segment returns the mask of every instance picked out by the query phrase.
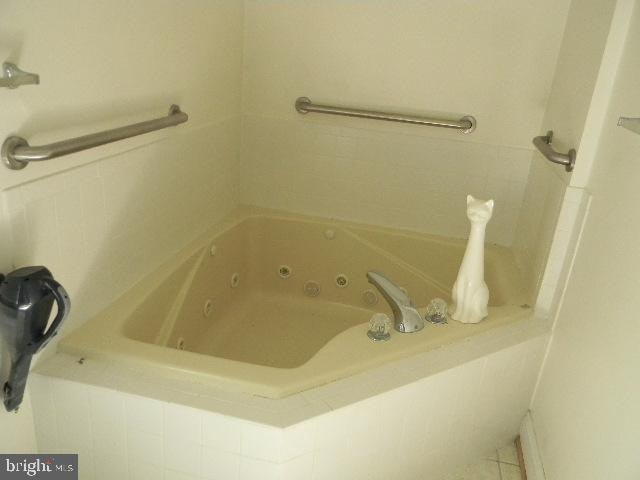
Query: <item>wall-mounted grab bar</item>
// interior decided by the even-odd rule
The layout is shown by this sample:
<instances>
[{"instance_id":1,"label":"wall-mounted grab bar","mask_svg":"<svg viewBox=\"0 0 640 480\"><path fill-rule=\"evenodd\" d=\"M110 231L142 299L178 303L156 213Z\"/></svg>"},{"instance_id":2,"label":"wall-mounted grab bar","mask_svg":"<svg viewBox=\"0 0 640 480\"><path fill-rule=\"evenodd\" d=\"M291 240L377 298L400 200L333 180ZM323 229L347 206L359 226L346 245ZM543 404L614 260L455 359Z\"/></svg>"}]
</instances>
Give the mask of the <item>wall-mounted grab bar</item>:
<instances>
[{"instance_id":1,"label":"wall-mounted grab bar","mask_svg":"<svg viewBox=\"0 0 640 480\"><path fill-rule=\"evenodd\" d=\"M29 162L36 161L43 161L96 147L102 145L147 133L183 123L188 120L188 115L180 110L179 105L172 105L167 116L114 129L75 138L41 146L30 146L24 138L16 136L7 137L2 145L0 154L7 167L13 170L18 170L26 167Z\"/></svg>"},{"instance_id":2,"label":"wall-mounted grab bar","mask_svg":"<svg viewBox=\"0 0 640 480\"><path fill-rule=\"evenodd\" d=\"M35 84L36 85L40 83L39 75L23 71L14 64L9 62L3 62L2 67L3 76L0 80L0 87L4 87L12 89L20 87L18 86Z\"/></svg>"},{"instance_id":3,"label":"wall-mounted grab bar","mask_svg":"<svg viewBox=\"0 0 640 480\"><path fill-rule=\"evenodd\" d=\"M640 134L640 118L626 117L619 117L617 125L622 127L630 131L635 133Z\"/></svg>"},{"instance_id":4,"label":"wall-mounted grab bar","mask_svg":"<svg viewBox=\"0 0 640 480\"><path fill-rule=\"evenodd\" d=\"M575 149L571 149L567 154L560 153L554 150L551 144L553 136L553 131L548 131L546 136L538 136L533 139L533 144L547 160L557 164L564 165L567 172L572 172L574 168L576 160L576 153Z\"/></svg>"},{"instance_id":5,"label":"wall-mounted grab bar","mask_svg":"<svg viewBox=\"0 0 640 480\"><path fill-rule=\"evenodd\" d=\"M458 120L443 120L400 114L379 112L350 108L330 106L315 104L307 97L299 97L295 103L295 108L299 113L304 114L311 112L353 117L388 121L431 126L461 130L464 133L470 133L475 130L477 123L475 118L471 116L465 116Z\"/></svg>"}]
</instances>

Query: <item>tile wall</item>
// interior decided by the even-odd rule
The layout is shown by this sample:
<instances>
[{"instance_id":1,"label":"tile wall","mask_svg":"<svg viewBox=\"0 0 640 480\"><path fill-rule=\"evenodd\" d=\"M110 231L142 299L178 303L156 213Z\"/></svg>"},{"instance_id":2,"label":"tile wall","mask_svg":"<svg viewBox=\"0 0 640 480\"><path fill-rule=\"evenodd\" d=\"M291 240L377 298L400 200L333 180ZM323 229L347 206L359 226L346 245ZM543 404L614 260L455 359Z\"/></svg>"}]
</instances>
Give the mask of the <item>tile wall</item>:
<instances>
[{"instance_id":1,"label":"tile wall","mask_svg":"<svg viewBox=\"0 0 640 480\"><path fill-rule=\"evenodd\" d=\"M245 174L242 186L242 202L277 209L461 238L468 236L468 220L466 216L466 194L495 199L496 206L493 217L487 229L488 242L511 246L530 168L531 150L446 138L431 137L392 129L385 130L347 127L305 118L293 119L244 115L243 122L242 161Z\"/></svg>"},{"instance_id":2,"label":"tile wall","mask_svg":"<svg viewBox=\"0 0 640 480\"><path fill-rule=\"evenodd\" d=\"M265 32L265 25L246 22L239 2L217 2L212 11L199 2L154 4L154 22L148 22L148 2L112 4L90 1L72 6L84 29L60 29L68 9L23 1L8 2L5 18L11 25L4 49L7 59L19 53L22 67L42 72L41 86L9 93L0 123L3 134L20 132L39 144L61 139L71 127L74 134L86 134L88 125L177 101L191 116L190 124L10 174L2 178L2 265L46 264L70 292L74 306L65 331L77 327L239 202L459 237L466 237L465 194L496 198L497 207L488 231L488 241L511 246L530 167L529 130L540 122L555 62L555 46L561 34L567 1L545 0L545 10L504 0L496 7L521 23L496 16L493 8L475 7L487 22L478 22L475 10L452 11L479 32L471 49L419 41L427 19L439 28L448 29L429 8L417 4L423 19L406 10L396 28L411 24L414 34L382 38L375 24L387 25L390 19L384 7L375 18L352 14L377 35L370 37L392 48L392 40L433 51L394 48L384 49L390 60L408 63L391 52L403 52L415 69L411 86L390 67L383 71L399 83L371 82L379 63L377 56L357 53L360 63L336 54L329 46L358 48L361 43L317 34L305 24L307 44L291 45L289 32L275 27L291 48L272 48L270 56L252 48L243 52L242 29L246 40ZM353 478L372 478L371 471L358 471L378 450L366 427L382 416L393 436L378 428L375 440L382 445L395 435L415 440L411 458L398 454L401 475L411 476L415 457L422 468L437 472L462 458L453 453L470 441L469 454L480 444L480 435L468 436L466 427L499 440L515 433L538 357L512 349L466 366L363 402L344 419L339 407L315 425L313 448L303 442L303 452L266 454L241 435L240 446L222 448L205 436L205 414L127 394L61 380L34 381L35 413L41 449L80 449L84 456L83 478L256 478L310 478L337 478L330 468L336 457ZM357 100L357 93L377 104L404 107L430 95L428 106L441 111L452 109L477 114L485 126L471 142L438 133L431 137L399 129L354 128L284 113L290 111L295 94L316 92L331 98ZM332 72L330 82L306 68L286 69L288 53L300 54L317 68ZM244 423L238 431L281 442L289 433ZM425 401L416 421L396 417L395 405L413 404L415 397ZM254 8L281 7L275 3L247 1L243 8L255 19L279 18L278 11L266 17ZM512 42L499 42L500 52L496 50L494 20L507 27ZM289 2L290 15L302 6L335 9L349 5ZM345 435L334 422L354 419L354 436ZM427 55L456 71L431 75L434 64ZM545 33L543 42L530 43L522 29ZM326 67L319 54L344 66L342 74ZM501 80L485 75L487 65L477 59L489 59ZM465 61L452 64L446 47L465 55ZM532 50L514 60L513 45ZM242 124L239 119L241 97L248 93ZM363 447L350 458L347 440ZM256 71L240 63L254 54ZM258 36L251 46L273 47ZM456 41L468 48L467 29ZM450 2L440 2L438 8L449 15ZM281 74L298 83L281 86ZM466 402L476 394L485 395L480 403ZM492 399L498 384L505 397ZM369 50L375 49L364 36L360 38ZM256 115L265 106L271 117ZM266 75L258 74L269 57ZM525 373L516 377L514 364ZM428 426L429 438L419 438ZM507 400L512 414L504 415ZM354 63L367 68L357 73ZM175 442L184 436L193 442ZM242 144L242 165L237 161Z\"/></svg>"},{"instance_id":3,"label":"tile wall","mask_svg":"<svg viewBox=\"0 0 640 480\"><path fill-rule=\"evenodd\" d=\"M238 172L235 164L239 124L237 117L195 128L183 128L165 133L151 143L51 176L20 185L3 192L4 216L11 228L10 243L14 266L46 265L69 292L74 306L63 330L70 331L107 305L176 251L230 211L237 203L236 185Z\"/></svg>"},{"instance_id":4,"label":"tile wall","mask_svg":"<svg viewBox=\"0 0 640 480\"><path fill-rule=\"evenodd\" d=\"M541 286L546 265L567 186L568 176L563 168L550 163L536 151L532 153L531 169L514 238L513 249L515 256L523 275L529 296L532 300L536 299Z\"/></svg>"},{"instance_id":5,"label":"tile wall","mask_svg":"<svg viewBox=\"0 0 640 480\"><path fill-rule=\"evenodd\" d=\"M567 187L562 202L557 222L552 239L548 256L541 281L536 304L536 311L542 316L554 320L562 297L565 291L565 286L577 249L583 226L590 206L591 196L584 188Z\"/></svg>"},{"instance_id":6,"label":"tile wall","mask_svg":"<svg viewBox=\"0 0 640 480\"><path fill-rule=\"evenodd\" d=\"M525 414L547 337L538 337L366 399L337 407L346 392L334 392L335 400L325 398L327 412L283 428L252 422L210 411L201 402L201 408L139 396L126 391L37 374L32 375L30 384L39 450L43 452L80 452L81 480L108 479L252 480L330 480L442 478L452 470L473 463L514 438Z\"/></svg>"},{"instance_id":7,"label":"tile wall","mask_svg":"<svg viewBox=\"0 0 640 480\"><path fill-rule=\"evenodd\" d=\"M585 189L568 186L569 177L563 169L549 163L535 151L521 214L515 236L513 250L524 277L530 298L534 302L536 313L541 317L553 321L564 290L564 285L570 270L583 223L589 208L590 196Z\"/></svg>"},{"instance_id":8,"label":"tile wall","mask_svg":"<svg viewBox=\"0 0 640 480\"><path fill-rule=\"evenodd\" d=\"M43 162L15 172L0 166L0 272L31 264L47 265L71 294L72 312L60 335L79 325L191 237L206 223L212 223L235 203L235 170L240 126L244 5L236 0L161 2L150 0L59 0L53 3L36 0L2 0L0 7L0 58L40 75L40 85L13 89L0 88L0 142L10 135L21 135L33 145L41 145L164 116L173 102L190 116L186 124ZM17 417L1 416L0 427L10 448L25 452L36 448L26 433L33 428L27 402ZM55 340L46 349L43 356L55 351Z\"/></svg>"},{"instance_id":9,"label":"tile wall","mask_svg":"<svg viewBox=\"0 0 640 480\"><path fill-rule=\"evenodd\" d=\"M363 3L331 0L316 2L246 0L243 58L244 157L248 179L242 200L264 206L457 237L467 237L466 194L496 198L495 214L488 228L489 241L511 246L530 164L531 140L541 126L551 88L570 0L541 0L534 5L526 0L498 0L488 3L439 1L399 3L387 0ZM322 104L450 118L474 115L479 126L470 136L444 129L316 114L299 115L294 109L295 98L305 95Z\"/></svg>"},{"instance_id":10,"label":"tile wall","mask_svg":"<svg viewBox=\"0 0 640 480\"><path fill-rule=\"evenodd\" d=\"M493 452L484 460L468 467L467 469L454 476L451 480L522 480L522 474L517 455L517 451L514 442L509 443Z\"/></svg>"}]
</instances>

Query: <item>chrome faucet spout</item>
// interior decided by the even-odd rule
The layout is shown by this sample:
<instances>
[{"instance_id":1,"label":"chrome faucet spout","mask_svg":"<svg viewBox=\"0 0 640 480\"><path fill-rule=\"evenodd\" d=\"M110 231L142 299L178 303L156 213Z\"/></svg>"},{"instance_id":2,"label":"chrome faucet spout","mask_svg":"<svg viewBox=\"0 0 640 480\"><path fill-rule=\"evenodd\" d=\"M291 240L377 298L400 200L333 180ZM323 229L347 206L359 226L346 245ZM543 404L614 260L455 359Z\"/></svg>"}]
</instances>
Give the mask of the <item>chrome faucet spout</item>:
<instances>
[{"instance_id":1,"label":"chrome faucet spout","mask_svg":"<svg viewBox=\"0 0 640 480\"><path fill-rule=\"evenodd\" d=\"M381 272L373 271L368 271L367 276L368 282L376 287L391 307L394 317L394 327L398 332L407 333L411 333L416 332L424 328L424 322L420 314L414 306L411 300L405 292Z\"/></svg>"}]
</instances>

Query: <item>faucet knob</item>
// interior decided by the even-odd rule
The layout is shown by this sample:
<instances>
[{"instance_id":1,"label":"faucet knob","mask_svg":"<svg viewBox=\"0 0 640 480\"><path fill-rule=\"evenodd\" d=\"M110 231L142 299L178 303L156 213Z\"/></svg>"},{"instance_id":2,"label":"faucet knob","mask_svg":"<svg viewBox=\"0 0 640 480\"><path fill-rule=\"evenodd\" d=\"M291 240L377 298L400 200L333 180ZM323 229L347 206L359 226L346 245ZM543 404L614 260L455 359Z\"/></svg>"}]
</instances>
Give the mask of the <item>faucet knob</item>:
<instances>
[{"instance_id":1,"label":"faucet knob","mask_svg":"<svg viewBox=\"0 0 640 480\"><path fill-rule=\"evenodd\" d=\"M390 339L391 321L387 315L383 313L376 313L371 317L370 322L370 328L367 334L370 339L376 342L379 341L386 341Z\"/></svg>"}]
</instances>

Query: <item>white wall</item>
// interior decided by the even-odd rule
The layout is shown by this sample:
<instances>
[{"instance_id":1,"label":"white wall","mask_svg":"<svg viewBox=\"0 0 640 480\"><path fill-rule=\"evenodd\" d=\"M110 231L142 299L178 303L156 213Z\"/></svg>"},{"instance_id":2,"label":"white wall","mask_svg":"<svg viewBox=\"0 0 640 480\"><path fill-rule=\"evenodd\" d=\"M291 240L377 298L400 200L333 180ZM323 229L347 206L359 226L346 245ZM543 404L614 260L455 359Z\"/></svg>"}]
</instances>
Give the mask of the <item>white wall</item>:
<instances>
[{"instance_id":1,"label":"white wall","mask_svg":"<svg viewBox=\"0 0 640 480\"><path fill-rule=\"evenodd\" d=\"M550 163L537 151L533 152L531 170L528 180L522 208L515 233L514 252L525 278L530 295L534 298L541 289L558 219L563 206L565 191L568 185L585 186L572 183L572 178L576 173L580 176L590 168L589 161L583 157L589 156L592 148L591 137L582 138L589 115L600 105L593 98L600 93L596 88L598 81L606 83L601 67L610 31L610 27L616 0L573 0L570 6L550 94L541 126L534 135L544 135L549 129L554 131L553 148L563 153L574 147L578 152L575 174L567 173L563 167ZM549 299L558 286L557 282L548 282L546 298L542 302L542 310L550 309ZM569 209L573 208L575 198L567 199ZM558 256L563 258L567 252L565 248ZM556 261L552 268L561 269ZM584 138L586 144L583 149L581 142ZM587 130L589 136L594 134L591 130Z\"/></svg>"},{"instance_id":2,"label":"white wall","mask_svg":"<svg viewBox=\"0 0 640 480\"><path fill-rule=\"evenodd\" d=\"M35 428L31 403L31 397L29 392L26 392L22 405L18 413L6 413L4 410L0 411L0 426L5 434L0 437L0 451L8 453L31 453L36 452L36 443Z\"/></svg>"},{"instance_id":3,"label":"white wall","mask_svg":"<svg viewBox=\"0 0 640 480\"><path fill-rule=\"evenodd\" d=\"M172 250L177 248L235 205L235 166L239 122L242 34L242 7L230 0L209 5L195 0L179 5L169 1L157 3L69 2L65 5L4 1L2 16L7 30L16 33L12 51L3 51L3 56L41 74L41 85L12 90L3 89L0 93L13 108L3 109L1 137L15 131L35 144L82 133L90 133L108 126L123 126L135 120L165 115L171 103L177 103L191 116L188 124L28 167L20 171L2 170L5 210L13 235L11 248L13 265L40 263L49 266L71 294L74 304L70 325L78 323L133 283ZM72 23L67 12L73 11Z\"/></svg>"},{"instance_id":4,"label":"white wall","mask_svg":"<svg viewBox=\"0 0 640 480\"><path fill-rule=\"evenodd\" d=\"M247 175L242 201L261 205L460 237L469 233L464 200L467 193L496 199L496 209L487 233L490 241L511 245L524 192L531 155L531 139L539 130L549 93L569 1L535 2L501 0L493 3L458 1L416 2L346 2L248 1L246 5L243 108L244 116L243 158ZM477 117L480 127L469 137L450 131L361 120L295 113L292 102L303 94L317 102L413 113L430 113L455 118L469 113Z\"/></svg>"},{"instance_id":5,"label":"white wall","mask_svg":"<svg viewBox=\"0 0 640 480\"><path fill-rule=\"evenodd\" d=\"M541 286L545 268L564 194L567 185L564 170L551 166L538 152L532 152L532 162L524 197L520 216L518 220L513 246L513 250L524 279L528 297L535 300Z\"/></svg>"},{"instance_id":6,"label":"white wall","mask_svg":"<svg viewBox=\"0 0 640 480\"><path fill-rule=\"evenodd\" d=\"M541 134L549 130L554 130L554 148L565 153L571 148L579 149L599 72L606 41L610 31L610 24L616 3L616 0L572 0L569 10L551 92L545 113Z\"/></svg>"},{"instance_id":7,"label":"white wall","mask_svg":"<svg viewBox=\"0 0 640 480\"><path fill-rule=\"evenodd\" d=\"M532 409L534 424L548 480L613 478L622 480L639 478L640 464L637 449L638 426L640 422L640 389L637 381L640 359L637 340L640 336L640 324L638 320L640 277L640 258L637 253L637 240L640 233L640 220L637 214L640 143L640 136L615 125L619 115L637 116L640 111L640 94L637 87L637 79L640 72L640 13L636 4L624 53L606 118L588 187L592 194L591 206L562 305L560 309L551 345ZM624 9L636 2L619 2Z\"/></svg>"},{"instance_id":8,"label":"white wall","mask_svg":"<svg viewBox=\"0 0 640 480\"><path fill-rule=\"evenodd\" d=\"M240 123L243 4L236 1L84 1L68 0L49 2L8 0L0 3L0 61L11 60L27 71L39 72L42 84L12 90L0 89L0 138L19 133L35 145L166 115L170 104L177 102L190 117L188 124L13 171L0 167L0 184L3 196L1 271L29 264L45 264L69 291L73 307L63 333L79 325L170 254L236 205L237 157ZM18 415L24 425L11 428L16 420L8 414L0 414L3 437L20 451L33 450L33 441L20 435L30 425L28 403Z\"/></svg>"}]
</instances>

